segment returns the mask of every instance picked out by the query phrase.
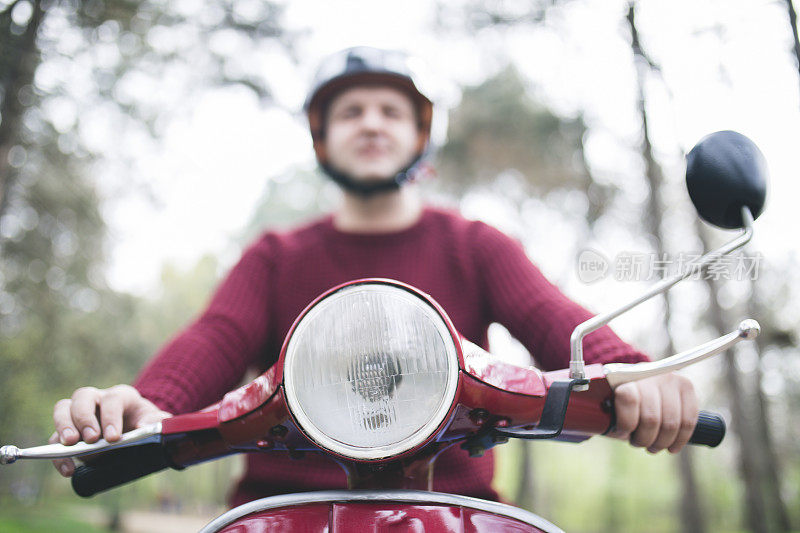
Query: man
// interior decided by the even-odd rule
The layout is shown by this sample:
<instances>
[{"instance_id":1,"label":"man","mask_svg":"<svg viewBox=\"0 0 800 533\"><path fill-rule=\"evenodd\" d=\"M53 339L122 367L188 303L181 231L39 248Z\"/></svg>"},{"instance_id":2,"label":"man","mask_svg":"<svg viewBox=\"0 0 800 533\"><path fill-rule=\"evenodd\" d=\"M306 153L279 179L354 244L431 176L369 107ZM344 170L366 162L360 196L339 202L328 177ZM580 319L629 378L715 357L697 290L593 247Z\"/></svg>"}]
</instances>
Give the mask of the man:
<instances>
[{"instance_id":1,"label":"man","mask_svg":"<svg viewBox=\"0 0 800 533\"><path fill-rule=\"evenodd\" d=\"M411 284L433 296L449 314L459 332L485 348L489 323L502 322L529 349L544 369L565 368L569 358L569 337L574 326L591 316L546 281L516 242L487 225L463 219L454 213L424 206L410 178L417 172L430 139L433 104L419 89L402 53L363 48L348 49L329 58L321 67L306 105L316 155L321 168L343 188L343 201L334 214L286 233L268 232L249 247L216 292L205 312L161 351L142 372L133 387L121 385L104 390L84 387L54 406L55 440L71 445L79 441L118 440L120 433L174 414L203 408L237 385L248 368L266 369L276 361L282 342L293 320L311 300L330 287L355 278L389 277ZM693 388L685 378L669 375L622 386L616 392L617 428L614 435L654 452L664 449L677 453L689 440L698 412ZM277 493L343 487L346 479L338 466L326 457L308 453L301 462L273 453L248 456L248 469L232 500L236 504ZM493 470L492 453L472 460L459 447L451 447L437 459L433 489L491 499L498 498L490 486ZM639 361L647 359L603 327L585 340L586 362ZM65 477L73 472L72 461L55 462Z\"/></svg>"}]
</instances>

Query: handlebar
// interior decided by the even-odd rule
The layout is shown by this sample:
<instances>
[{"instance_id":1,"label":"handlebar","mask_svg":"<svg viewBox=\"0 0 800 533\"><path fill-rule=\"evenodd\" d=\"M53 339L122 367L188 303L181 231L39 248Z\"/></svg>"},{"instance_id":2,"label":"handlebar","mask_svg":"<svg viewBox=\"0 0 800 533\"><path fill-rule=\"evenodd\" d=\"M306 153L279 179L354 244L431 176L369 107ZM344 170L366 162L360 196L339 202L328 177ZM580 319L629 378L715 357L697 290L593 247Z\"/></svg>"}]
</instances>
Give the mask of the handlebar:
<instances>
[{"instance_id":1,"label":"handlebar","mask_svg":"<svg viewBox=\"0 0 800 533\"><path fill-rule=\"evenodd\" d=\"M160 442L122 448L107 452L97 458L91 464L78 466L72 477L72 488L80 497L89 497L100 492L107 490L170 467L177 469L183 469L170 463L164 448Z\"/></svg>"},{"instance_id":2,"label":"handlebar","mask_svg":"<svg viewBox=\"0 0 800 533\"><path fill-rule=\"evenodd\" d=\"M502 427L477 421L476 432L461 444L469 449L488 448L504 441L503 437L531 439L554 438L560 435L568 419L567 430L561 438L570 438L576 434L580 440L605 432L613 422L613 410L607 408L613 398L613 389L620 384L660 373L695 362L745 339L752 339L759 331L755 321L744 321L738 330L700 347L655 363L591 365L588 380L564 380L560 370L544 376L536 370L519 367L500 370L502 363L492 362L488 353L465 340L465 373L492 387L508 393L509 412L516 425ZM261 406L251 411L249 404L242 404L240 397L254 392L247 387L236 396L236 405L246 405L245 410L236 411L235 423L212 409L180 416L123 434L119 441L111 443L104 440L91 444L82 442L72 446L53 444L25 449L8 446L0 447L0 463L7 464L22 458L41 458L50 459L89 456L88 463L77 468L72 480L74 491L81 496L87 497L169 467L179 469L197 462L250 449L268 449L253 440L280 422L282 416L267 415L263 407L263 393L256 396ZM724 420L714 413L700 412L695 429L689 441L693 445L718 446L724 438L726 429ZM576 409L585 411L571 417L566 416L573 389L576 393ZM521 420L511 413L520 413L520 397L530 402ZM492 410L496 416L503 417L504 407L492 402ZM522 419L535 414L543 399L539 418L526 423ZM590 383L594 384L586 391L577 392ZM529 424L538 424L531 429L521 429Z\"/></svg>"},{"instance_id":3,"label":"handlebar","mask_svg":"<svg viewBox=\"0 0 800 533\"><path fill-rule=\"evenodd\" d=\"M700 411L696 425L693 433L689 440L689 444L709 446L713 448L719 445L725 437L726 431L726 425L724 419L718 414L706 411Z\"/></svg>"}]
</instances>

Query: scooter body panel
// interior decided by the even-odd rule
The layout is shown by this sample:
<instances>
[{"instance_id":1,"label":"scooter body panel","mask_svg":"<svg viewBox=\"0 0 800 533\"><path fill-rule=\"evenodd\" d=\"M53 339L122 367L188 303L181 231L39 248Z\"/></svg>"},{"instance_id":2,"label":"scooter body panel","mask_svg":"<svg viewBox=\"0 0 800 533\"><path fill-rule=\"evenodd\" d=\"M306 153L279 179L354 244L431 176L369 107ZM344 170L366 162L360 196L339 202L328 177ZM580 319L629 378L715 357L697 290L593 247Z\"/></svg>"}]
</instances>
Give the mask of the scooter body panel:
<instances>
[{"instance_id":1,"label":"scooter body panel","mask_svg":"<svg viewBox=\"0 0 800 533\"><path fill-rule=\"evenodd\" d=\"M208 524L200 533L250 533L296 531L339 533L355 531L364 532L374 531L448 533L482 533L495 532L558 533L560 529L537 515L505 504L461 496L425 491L378 491L323 491L277 496L254 501L227 512Z\"/></svg>"}]
</instances>

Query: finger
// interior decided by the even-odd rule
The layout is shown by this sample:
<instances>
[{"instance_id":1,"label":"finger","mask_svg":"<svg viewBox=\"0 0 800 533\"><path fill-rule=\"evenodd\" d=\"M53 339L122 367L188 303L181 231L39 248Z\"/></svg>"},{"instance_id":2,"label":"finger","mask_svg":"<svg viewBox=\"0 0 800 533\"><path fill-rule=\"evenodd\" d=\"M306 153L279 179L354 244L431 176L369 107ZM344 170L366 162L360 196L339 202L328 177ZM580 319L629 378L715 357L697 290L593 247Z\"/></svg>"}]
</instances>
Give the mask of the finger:
<instances>
[{"instance_id":1,"label":"finger","mask_svg":"<svg viewBox=\"0 0 800 533\"><path fill-rule=\"evenodd\" d=\"M118 385L108 390L119 396L122 403L122 418L123 422L122 431L129 431L160 420L164 416L155 416L162 412L151 402L142 397L136 389L129 385Z\"/></svg>"},{"instance_id":2,"label":"finger","mask_svg":"<svg viewBox=\"0 0 800 533\"><path fill-rule=\"evenodd\" d=\"M53 464L62 476L67 477L71 476L74 472L74 463L72 459L67 458L63 459L57 459L52 461ZM58 432L54 432L50 438L48 442L52 444L59 442L60 438Z\"/></svg>"},{"instance_id":3,"label":"finger","mask_svg":"<svg viewBox=\"0 0 800 533\"><path fill-rule=\"evenodd\" d=\"M634 383L630 383L619 386L616 390L614 397L614 403L616 419L616 423L614 431L610 432L608 436L621 439L628 440L639 423L639 414L640 396L638 388Z\"/></svg>"},{"instance_id":4,"label":"finger","mask_svg":"<svg viewBox=\"0 0 800 533\"><path fill-rule=\"evenodd\" d=\"M674 442L680 430L682 413L681 398L678 381L671 380L666 382L659 388L661 408L661 421L656 439L648 448L648 452L655 453L671 446Z\"/></svg>"},{"instance_id":5,"label":"finger","mask_svg":"<svg viewBox=\"0 0 800 533\"><path fill-rule=\"evenodd\" d=\"M77 443L80 439L80 435L72 420L71 411L71 400L63 399L55 403L53 417L57 437L57 441L64 445L72 445Z\"/></svg>"},{"instance_id":6,"label":"finger","mask_svg":"<svg viewBox=\"0 0 800 533\"><path fill-rule=\"evenodd\" d=\"M166 418L173 416L172 414L165 411L160 410L156 409L157 410L149 412L141 417L138 421L136 428L159 422Z\"/></svg>"},{"instance_id":7,"label":"finger","mask_svg":"<svg viewBox=\"0 0 800 533\"><path fill-rule=\"evenodd\" d=\"M672 453L678 453L688 442L695 428L699 412L698 400L693 385L687 381L685 386L681 387L681 418L680 429L674 443L667 448Z\"/></svg>"},{"instance_id":8,"label":"finger","mask_svg":"<svg viewBox=\"0 0 800 533\"><path fill-rule=\"evenodd\" d=\"M640 447L647 447L651 446L658 436L659 429L661 422L661 405L659 392L653 386L645 386L639 388L641 402L639 408L639 421L637 427L631 435L630 441L632 445Z\"/></svg>"},{"instance_id":9,"label":"finger","mask_svg":"<svg viewBox=\"0 0 800 533\"><path fill-rule=\"evenodd\" d=\"M95 388L91 387L87 387L76 390L72 398L71 414L73 422L81 434L85 442L90 443L96 442L100 437L101 433L99 424L97 418L97 410L100 398L100 392Z\"/></svg>"},{"instance_id":10,"label":"finger","mask_svg":"<svg viewBox=\"0 0 800 533\"><path fill-rule=\"evenodd\" d=\"M123 416L124 406L123 399L120 394L111 389L102 394L99 405L100 415L100 420L103 436L107 441L111 442L119 440L122 432L123 424Z\"/></svg>"}]
</instances>

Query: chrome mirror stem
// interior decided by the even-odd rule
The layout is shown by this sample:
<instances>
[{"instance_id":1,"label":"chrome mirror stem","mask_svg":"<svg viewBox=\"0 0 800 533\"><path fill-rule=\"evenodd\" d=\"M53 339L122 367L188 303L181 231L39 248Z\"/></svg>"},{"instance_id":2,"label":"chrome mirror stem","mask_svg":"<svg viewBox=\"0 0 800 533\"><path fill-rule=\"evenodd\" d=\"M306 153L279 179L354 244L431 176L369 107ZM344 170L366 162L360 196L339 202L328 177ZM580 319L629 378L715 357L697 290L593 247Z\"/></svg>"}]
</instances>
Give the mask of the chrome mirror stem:
<instances>
[{"instance_id":1,"label":"chrome mirror stem","mask_svg":"<svg viewBox=\"0 0 800 533\"><path fill-rule=\"evenodd\" d=\"M695 262L683 273L678 273L673 277L665 279L657 283L643 294L618 308L602 315L598 315L580 324L573 330L570 341L571 350L570 369L569 378L574 379L585 379L585 364L583 358L583 338L590 333L608 324L610 321L656 295L663 293L679 282L698 271L704 266L741 247L750 241L753 235L753 217L748 206L742 206L742 215L745 226L739 236L722 246L705 254ZM575 390L585 390L589 386L584 386L580 389L576 388Z\"/></svg>"}]
</instances>

